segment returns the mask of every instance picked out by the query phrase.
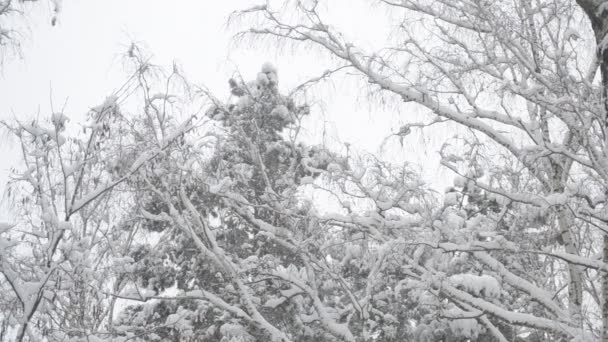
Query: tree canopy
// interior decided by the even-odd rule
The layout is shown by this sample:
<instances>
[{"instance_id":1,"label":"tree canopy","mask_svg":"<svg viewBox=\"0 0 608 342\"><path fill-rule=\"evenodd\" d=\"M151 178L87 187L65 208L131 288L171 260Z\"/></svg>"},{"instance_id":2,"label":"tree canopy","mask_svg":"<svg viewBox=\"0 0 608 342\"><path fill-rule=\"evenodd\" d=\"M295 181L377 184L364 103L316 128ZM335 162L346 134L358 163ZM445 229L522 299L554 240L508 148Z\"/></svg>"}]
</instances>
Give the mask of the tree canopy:
<instances>
[{"instance_id":1,"label":"tree canopy","mask_svg":"<svg viewBox=\"0 0 608 342\"><path fill-rule=\"evenodd\" d=\"M266 62L251 82L237 75L227 81L226 101L187 80L175 65L169 74L153 65L134 44L128 51L134 70L124 85L91 110L79 129L61 112L51 113L47 120L3 122L3 126L20 142L24 166L15 172L7 194L17 213L17 221L0 225L0 318L0 341L476 341L608 341L608 166L606 32L608 7L601 1L379 0L376 4L397 20L383 50L368 51L347 39L350 35L326 20L331 9L327 1L289 1L267 3L232 14L240 22L239 40L261 41L278 49L286 43L302 51L316 50L329 57L326 74L290 92L279 87L280 70ZM415 164L397 163L348 146L346 153L302 139L303 119L316 113L302 92L319 80L346 72L396 103L414 103L427 112L427 120L399 126L387 143L407 143L414 131L432 132L448 122L463 129L445 137L440 149L441 165L452 173L452 186L440 193L424 182Z\"/></svg>"}]
</instances>

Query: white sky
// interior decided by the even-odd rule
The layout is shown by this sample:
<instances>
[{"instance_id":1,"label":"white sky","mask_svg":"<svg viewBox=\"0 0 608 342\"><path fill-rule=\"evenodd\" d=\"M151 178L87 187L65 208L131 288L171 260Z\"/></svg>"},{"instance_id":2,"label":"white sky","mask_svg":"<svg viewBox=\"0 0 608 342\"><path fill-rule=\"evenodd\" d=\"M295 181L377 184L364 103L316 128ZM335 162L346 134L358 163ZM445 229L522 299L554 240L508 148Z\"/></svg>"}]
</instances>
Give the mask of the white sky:
<instances>
[{"instance_id":1,"label":"white sky","mask_svg":"<svg viewBox=\"0 0 608 342\"><path fill-rule=\"evenodd\" d=\"M50 25L51 11L50 4L43 3L28 18L28 31L21 49L23 58L6 60L0 72L0 119L16 118L23 121L38 115L42 118L50 116L51 99L56 111L67 101L65 112L73 122L80 122L89 108L97 105L126 79L127 74L122 65L121 55L126 51L131 41L140 42L154 55L154 64L169 65L175 60L179 63L190 81L204 85L222 99L228 95L227 79L238 69L248 79L254 78L263 62L269 61L277 66L282 89L287 90L309 78L318 75L329 66L319 54L305 51L274 51L268 46L234 46L225 24L228 15L231 11L248 7L259 2L248 0L205 1L189 0L164 1L158 0L64 0L58 23L55 27ZM337 80L333 92L324 94L320 99L325 105L317 107L308 128L310 133L318 135L324 125L329 136L369 151L375 151L384 137L397 130L412 114L412 106L398 106L401 112L384 110L367 104L360 91ZM342 8L330 21L346 31L364 46L371 47L379 43L377 36L386 36L389 27L384 11L375 11L355 0L332 0L331 5ZM406 159L415 162L437 160L435 149L438 139L430 145L427 136L411 135L402 151L392 151L391 159L398 161ZM4 138L0 146L0 194L9 176L9 168L18 164L17 144L6 144ZM425 162L426 180L452 176Z\"/></svg>"}]
</instances>

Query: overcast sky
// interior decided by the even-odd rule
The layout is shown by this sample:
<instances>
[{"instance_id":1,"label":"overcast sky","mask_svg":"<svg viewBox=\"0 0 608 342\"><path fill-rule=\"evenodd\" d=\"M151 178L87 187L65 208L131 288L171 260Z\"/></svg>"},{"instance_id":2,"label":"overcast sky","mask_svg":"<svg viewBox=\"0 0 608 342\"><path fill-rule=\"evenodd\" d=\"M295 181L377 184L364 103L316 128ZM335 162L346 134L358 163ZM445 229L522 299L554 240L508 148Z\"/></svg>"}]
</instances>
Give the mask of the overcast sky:
<instances>
[{"instance_id":1,"label":"overcast sky","mask_svg":"<svg viewBox=\"0 0 608 342\"><path fill-rule=\"evenodd\" d=\"M0 118L25 120L38 115L42 118L51 115L51 101L56 112L66 102L65 113L74 122L80 122L89 108L97 105L124 82L127 76L121 57L133 40L140 43L154 56L153 63L165 65L178 61L190 81L204 85L222 99L228 95L227 80L237 70L246 78L254 78L263 62L270 61L278 67L282 90L286 90L325 70L329 66L319 54L276 50L268 46L238 46L231 38L235 30L226 29L227 17L231 11L248 7L258 2L249 0L203 1L189 0L164 1L156 0L64 0L57 26L50 26L51 10L49 3L39 6L27 19L29 29L21 47L22 58L10 58L4 62L0 76ZM382 110L366 104L362 91L348 85L347 81L337 80L331 93L317 93L323 106L318 106L307 128L312 136L324 127L333 141L348 142L361 149L375 151L384 137L395 131L414 113L413 108L404 106ZM383 12L375 17L368 6L352 0L333 0L331 22L350 33L351 39L366 47L377 48L381 41L376 38L387 35L389 27ZM398 161L405 159L419 162L435 156L427 135L413 135L404 148L391 157ZM8 179L9 168L17 164L18 156L15 144L4 145L0 147L0 192ZM435 166L427 164L427 179L443 177Z\"/></svg>"}]
</instances>

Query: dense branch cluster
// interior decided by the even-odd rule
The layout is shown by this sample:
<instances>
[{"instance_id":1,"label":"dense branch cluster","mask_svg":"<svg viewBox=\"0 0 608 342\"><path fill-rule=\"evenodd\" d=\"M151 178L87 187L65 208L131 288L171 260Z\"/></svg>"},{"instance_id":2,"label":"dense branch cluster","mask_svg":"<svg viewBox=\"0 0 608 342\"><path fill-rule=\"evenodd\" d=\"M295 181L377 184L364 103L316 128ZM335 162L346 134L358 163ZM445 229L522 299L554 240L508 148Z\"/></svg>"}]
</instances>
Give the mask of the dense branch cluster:
<instances>
[{"instance_id":1,"label":"dense branch cluster","mask_svg":"<svg viewBox=\"0 0 608 342\"><path fill-rule=\"evenodd\" d=\"M471 309L483 312L477 322L486 317L500 320L486 325L497 340L528 339L553 340L562 334L573 337L587 331L599 338L602 317L606 319L604 265L596 258L606 250L602 240L605 235L606 144L607 140L604 73L604 5L597 1L521 1L493 3L482 1L381 1L383 6L404 18L383 51L366 51L351 42L335 27L324 21L326 4L319 1L292 1L290 5L276 6L271 2L236 14L255 18L261 23L243 34L309 44L337 58L338 66L356 70L362 78L406 102L413 101L428 109L431 115L461 124L472 131L447 142L441 150L442 164L462 177L445 197L445 202L462 208L455 211L464 223L429 241L429 245L455 257L463 254L472 259L472 266L501 280L509 299L494 301L490 307L478 299L468 300L444 286L436 295L457 303L465 302ZM453 232L469 227L469 221L480 222L485 231L469 235L475 239L459 247ZM525 326L544 330L543 334L518 332L514 336L504 325ZM425 265L425 271L433 273L436 266ZM520 306L529 300L535 302L534 306ZM588 18L592 27L579 24ZM602 82L596 81L599 68Z\"/></svg>"},{"instance_id":2,"label":"dense branch cluster","mask_svg":"<svg viewBox=\"0 0 608 342\"><path fill-rule=\"evenodd\" d=\"M4 123L21 144L25 167L16 171L9 195L20 215L15 223L0 225L0 287L6 295L0 299L0 339L27 341L480 341L587 341L608 339L608 217L605 204L608 191L608 149L603 24L605 6L591 1L449 1L385 0L378 4L403 18L382 51L366 51L325 20L328 3L296 0L262 5L234 14L256 24L241 37L275 39L317 49L330 55L334 71L348 70L395 100L415 103L426 110L432 125L455 124L466 129L446 138L439 152L442 166L453 172L453 184L440 195L430 189L411 165L401 165L352 149L345 156L324 146L311 146L300 137L303 117L315 114L293 94L286 96L279 91L278 70L270 64L263 65L255 80L229 79L230 99L222 101L184 81L176 68L165 78L132 48L137 70L122 87L90 112L82 133L72 133L65 113L54 113L47 122ZM409 123L395 133L402 145L418 128L431 130L430 124ZM591 28L580 24L591 18Z\"/></svg>"}]
</instances>

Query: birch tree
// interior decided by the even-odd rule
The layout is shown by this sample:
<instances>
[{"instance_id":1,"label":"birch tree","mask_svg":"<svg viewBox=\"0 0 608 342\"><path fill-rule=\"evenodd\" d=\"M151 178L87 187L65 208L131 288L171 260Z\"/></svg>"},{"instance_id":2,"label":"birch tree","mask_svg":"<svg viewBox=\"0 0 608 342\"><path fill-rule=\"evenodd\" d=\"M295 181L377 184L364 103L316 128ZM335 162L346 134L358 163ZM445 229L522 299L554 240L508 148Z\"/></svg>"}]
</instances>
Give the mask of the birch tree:
<instances>
[{"instance_id":1,"label":"birch tree","mask_svg":"<svg viewBox=\"0 0 608 342\"><path fill-rule=\"evenodd\" d=\"M316 48L332 57L336 67L346 67L396 101L413 102L426 109L431 122L447 120L468 129L470 133L447 141L441 151L442 163L460 176L446 199L462 208L484 201L497 211L483 214L496 227L468 242L453 240L452 234L464 228L458 225L429 241L414 239L437 252L470 258L478 272L491 274L511 289L508 296L495 301L478 298L476 291L448 288L441 280L427 284L435 295L454 303L488 327L496 339L557 340L562 337L608 340L606 262L608 258L605 209L606 175L606 82L605 57L606 7L603 1L514 1L510 2L383 0L376 4L403 20L394 27L391 37L381 37L388 45L380 51L367 51L347 39L349 35L326 21L328 4L322 1L290 1L281 5L272 1L234 14L255 23L243 36ZM419 265L415 272L419 276L436 272L431 265ZM478 216L466 210L457 214L467 222ZM521 265L523 259L535 265L534 275ZM417 126L412 125L396 131L405 133ZM539 242L538 234L547 238ZM531 300L535 305L522 305Z\"/></svg>"}]
</instances>

